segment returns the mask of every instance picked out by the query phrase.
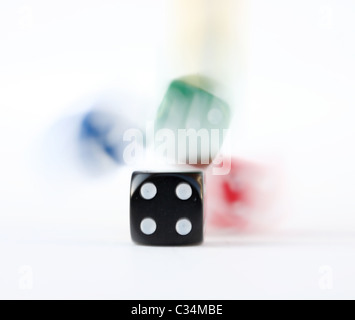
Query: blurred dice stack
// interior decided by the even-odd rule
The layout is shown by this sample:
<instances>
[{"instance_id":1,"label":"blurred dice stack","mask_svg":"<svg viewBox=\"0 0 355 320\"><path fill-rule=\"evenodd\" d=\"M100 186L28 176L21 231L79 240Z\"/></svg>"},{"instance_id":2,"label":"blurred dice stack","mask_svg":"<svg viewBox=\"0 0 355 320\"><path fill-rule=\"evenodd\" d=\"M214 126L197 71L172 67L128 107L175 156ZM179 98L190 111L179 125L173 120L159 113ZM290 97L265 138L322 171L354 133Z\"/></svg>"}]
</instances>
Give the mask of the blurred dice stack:
<instances>
[{"instance_id":1,"label":"blurred dice stack","mask_svg":"<svg viewBox=\"0 0 355 320\"><path fill-rule=\"evenodd\" d=\"M156 115L152 125L135 123L133 115L130 121L115 111L121 109L113 107L110 111L98 107L83 116L80 133L81 143L85 151L85 160L101 153L118 165L127 165L127 160L125 156L127 152L129 138L126 131L134 129L138 132L140 147L151 150L154 155L153 159L165 159L175 171L187 170L190 166L204 170L206 186L205 220L209 229L227 229L241 231L260 230L272 226L275 222L268 213L278 188L276 175L262 166L230 157L238 152L233 143L225 144L227 137L232 140L229 130L235 107L233 98L239 91L233 80L237 69L235 61L241 56L235 52L237 38L235 20L238 16L236 5L239 1L228 0L196 1L179 0L172 3L173 18L168 32L171 36L167 42L170 52L167 56L169 61L164 83L167 92L160 98L161 104L155 108ZM130 151L130 155L134 154L141 166L148 162L144 158L146 153ZM147 132L153 127L153 139ZM161 170L158 164L156 169Z\"/></svg>"}]
</instances>

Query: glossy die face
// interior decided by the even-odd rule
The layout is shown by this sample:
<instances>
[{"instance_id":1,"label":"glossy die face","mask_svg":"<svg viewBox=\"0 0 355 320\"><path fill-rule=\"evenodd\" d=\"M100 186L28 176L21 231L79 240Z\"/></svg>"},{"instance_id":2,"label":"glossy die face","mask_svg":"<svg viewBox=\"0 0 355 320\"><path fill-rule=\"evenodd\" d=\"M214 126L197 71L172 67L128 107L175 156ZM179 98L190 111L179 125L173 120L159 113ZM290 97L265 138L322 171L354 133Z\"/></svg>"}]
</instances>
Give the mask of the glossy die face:
<instances>
[{"instance_id":1,"label":"glossy die face","mask_svg":"<svg viewBox=\"0 0 355 320\"><path fill-rule=\"evenodd\" d=\"M130 201L130 223L132 240L139 244L150 245L171 246L199 244L203 241L203 175L199 172L175 173L157 173L135 172L132 174Z\"/></svg>"}]
</instances>

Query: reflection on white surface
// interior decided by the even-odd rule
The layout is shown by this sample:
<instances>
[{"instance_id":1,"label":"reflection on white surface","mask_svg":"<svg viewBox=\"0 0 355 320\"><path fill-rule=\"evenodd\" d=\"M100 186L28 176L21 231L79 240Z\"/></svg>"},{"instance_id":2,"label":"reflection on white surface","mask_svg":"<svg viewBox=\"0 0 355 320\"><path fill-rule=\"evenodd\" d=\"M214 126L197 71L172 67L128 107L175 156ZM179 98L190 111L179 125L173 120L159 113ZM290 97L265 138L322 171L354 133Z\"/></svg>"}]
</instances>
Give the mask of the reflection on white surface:
<instances>
[{"instance_id":1,"label":"reflection on white surface","mask_svg":"<svg viewBox=\"0 0 355 320\"><path fill-rule=\"evenodd\" d=\"M353 275L353 250L355 243L354 234L318 233L259 235L255 236L207 236L204 246L190 247L146 247L134 245L129 239L124 229L117 224L103 228L91 227L78 229L54 230L50 233L37 227L31 226L37 235L26 235L26 230L22 229L24 237L22 241L8 241L6 247L1 250L2 257L7 259L1 266L1 286L7 290L0 290L0 298L45 299L203 299L280 299L291 298L315 299L352 298L355 283ZM19 274L19 268L28 272ZM189 286L186 291L186 283L194 284Z\"/></svg>"}]
</instances>

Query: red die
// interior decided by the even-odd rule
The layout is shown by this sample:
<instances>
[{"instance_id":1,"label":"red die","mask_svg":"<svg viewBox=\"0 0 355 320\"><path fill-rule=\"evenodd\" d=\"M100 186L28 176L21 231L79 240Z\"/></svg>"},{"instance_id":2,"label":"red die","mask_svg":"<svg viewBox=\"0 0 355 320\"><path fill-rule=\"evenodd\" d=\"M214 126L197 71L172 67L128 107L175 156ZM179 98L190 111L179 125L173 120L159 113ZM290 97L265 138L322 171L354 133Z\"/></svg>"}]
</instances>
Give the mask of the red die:
<instances>
[{"instance_id":1,"label":"red die","mask_svg":"<svg viewBox=\"0 0 355 320\"><path fill-rule=\"evenodd\" d=\"M230 167L229 173L225 175L217 175L213 166L208 169L206 173L205 213L206 225L208 229L230 229L240 231L251 231L260 230L271 227L280 220L279 214L280 210L275 210L276 196L278 193L280 179L275 170L234 158L233 159L223 158L223 167Z\"/></svg>"}]
</instances>

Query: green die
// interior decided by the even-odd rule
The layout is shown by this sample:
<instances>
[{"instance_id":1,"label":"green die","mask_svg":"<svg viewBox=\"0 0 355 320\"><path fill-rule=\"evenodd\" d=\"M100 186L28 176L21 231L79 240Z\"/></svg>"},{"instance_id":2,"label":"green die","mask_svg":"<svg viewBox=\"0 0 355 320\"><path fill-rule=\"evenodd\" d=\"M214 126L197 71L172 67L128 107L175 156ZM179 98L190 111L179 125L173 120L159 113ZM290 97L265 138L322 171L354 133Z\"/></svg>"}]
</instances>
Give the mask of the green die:
<instances>
[{"instance_id":1,"label":"green die","mask_svg":"<svg viewBox=\"0 0 355 320\"><path fill-rule=\"evenodd\" d=\"M155 124L156 132L162 129L169 129L174 135L175 140L174 145L175 150L174 155L175 160L180 163L195 164L199 165L204 164L209 164L217 154L223 143L225 133L225 129L229 129L230 119L230 109L227 103L212 93L216 88L211 81L201 77L190 77L172 81L170 85L159 109ZM181 143L183 139L178 133L182 131L186 130L187 136L185 143ZM197 135L197 142L192 140L193 129ZM169 141L170 145L173 142Z\"/></svg>"}]
</instances>

